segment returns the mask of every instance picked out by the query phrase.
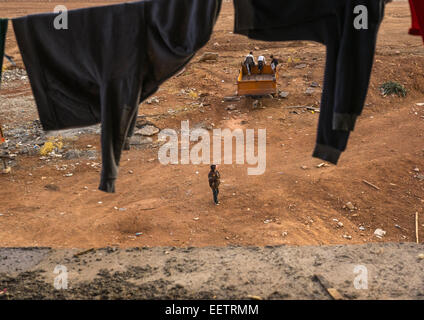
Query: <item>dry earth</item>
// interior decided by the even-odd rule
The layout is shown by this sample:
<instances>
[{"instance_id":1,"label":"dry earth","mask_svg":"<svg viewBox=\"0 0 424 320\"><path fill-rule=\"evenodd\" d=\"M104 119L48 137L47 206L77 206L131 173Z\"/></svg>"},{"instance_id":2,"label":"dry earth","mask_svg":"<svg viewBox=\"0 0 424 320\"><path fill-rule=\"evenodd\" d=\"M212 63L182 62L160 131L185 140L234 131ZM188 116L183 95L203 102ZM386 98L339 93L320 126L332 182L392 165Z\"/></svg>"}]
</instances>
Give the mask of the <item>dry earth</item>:
<instances>
[{"instance_id":1,"label":"dry earth","mask_svg":"<svg viewBox=\"0 0 424 320\"><path fill-rule=\"evenodd\" d=\"M157 161L157 146L154 142L124 153L116 194L106 194L97 190L100 159L87 158L68 160L57 158L42 161L38 154L18 155L11 174L0 176L0 246L46 246L60 248L171 246L181 247L228 246L359 244L373 242L415 242L415 212L420 214L419 232L424 236L424 182L420 178L424 168L424 107L416 105L424 101L424 49L420 38L406 35L410 24L409 9L406 1L389 4L379 38L369 93L365 109L338 166L317 167L322 161L311 157L315 139L318 115L302 109L289 109L285 107L296 105L319 105L321 90L319 86L311 96L304 93L313 81L322 84L326 48L316 43L306 42L265 43L232 34L233 6L226 1L211 40L186 68L184 73L166 82L156 94L160 103L143 103L140 108L140 119L152 122L159 128L179 128L182 120L190 119L190 125L221 128L267 128L267 170L263 176L247 176L247 165L221 165L220 170L222 175L221 206L213 206L207 180L208 165L186 165L164 166ZM247 98L237 102L224 102L223 97L233 95L240 60L250 50L268 55L272 53L280 58L279 89L290 93L286 99L262 99L262 108L254 109ZM4 82L0 94L0 121L6 133L31 127L38 117L27 79L23 75ZM60 1L0 1L0 16L15 17L31 13L51 11ZM76 137L63 138L67 148L100 151L99 135L93 130ZM408 90L408 97L381 97L379 86L390 79L402 83ZM6 54L12 55L21 68L22 63L11 27L7 36ZM103 1L67 1L66 5L71 8L112 3ZM219 53L218 61L199 63L199 55L207 51ZM388 232L383 239L376 238L373 234L378 227ZM343 207L350 201L357 209L350 211ZM365 184L364 179L378 186L377 190ZM299 64L307 64L302 70L294 67ZM235 105L235 111L227 110L228 105ZM197 95L181 93L182 88ZM15 71L9 70L5 73L13 75Z\"/></svg>"}]
</instances>

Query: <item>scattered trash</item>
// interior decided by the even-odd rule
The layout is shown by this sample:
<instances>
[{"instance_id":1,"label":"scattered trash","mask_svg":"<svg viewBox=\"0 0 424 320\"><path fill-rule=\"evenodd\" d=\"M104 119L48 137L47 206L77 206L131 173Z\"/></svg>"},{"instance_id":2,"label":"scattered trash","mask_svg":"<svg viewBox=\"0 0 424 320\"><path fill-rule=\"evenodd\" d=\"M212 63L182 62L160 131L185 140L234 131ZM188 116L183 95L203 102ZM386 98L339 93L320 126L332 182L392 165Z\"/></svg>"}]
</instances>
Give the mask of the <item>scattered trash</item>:
<instances>
[{"instance_id":1,"label":"scattered trash","mask_svg":"<svg viewBox=\"0 0 424 320\"><path fill-rule=\"evenodd\" d=\"M2 170L2 174L7 174L11 173L11 167L7 166L9 167L7 167L3 169Z\"/></svg>"},{"instance_id":2,"label":"scattered trash","mask_svg":"<svg viewBox=\"0 0 424 320\"><path fill-rule=\"evenodd\" d=\"M46 156L52 153L52 152L61 150L63 146L63 144L60 140L56 139L54 140L53 138L46 142L45 143L41 148L39 153L43 156Z\"/></svg>"},{"instance_id":3,"label":"scattered trash","mask_svg":"<svg viewBox=\"0 0 424 320\"><path fill-rule=\"evenodd\" d=\"M289 92L280 92L279 95L280 98L287 98L289 96Z\"/></svg>"},{"instance_id":4,"label":"scattered trash","mask_svg":"<svg viewBox=\"0 0 424 320\"><path fill-rule=\"evenodd\" d=\"M305 64L299 64L294 67L297 69L302 69L307 67L307 65Z\"/></svg>"},{"instance_id":5,"label":"scattered trash","mask_svg":"<svg viewBox=\"0 0 424 320\"><path fill-rule=\"evenodd\" d=\"M380 239L386 235L386 231L383 230L379 228L375 230L374 235L379 238L380 238Z\"/></svg>"},{"instance_id":6,"label":"scattered trash","mask_svg":"<svg viewBox=\"0 0 424 320\"><path fill-rule=\"evenodd\" d=\"M345 208L349 209L351 211L355 210L357 208L351 203L353 202L347 202L344 207Z\"/></svg>"},{"instance_id":7,"label":"scattered trash","mask_svg":"<svg viewBox=\"0 0 424 320\"><path fill-rule=\"evenodd\" d=\"M159 133L160 129L155 126L150 124L147 124L143 126L133 134L137 135L148 136L152 136L158 133Z\"/></svg>"},{"instance_id":8,"label":"scattered trash","mask_svg":"<svg viewBox=\"0 0 424 320\"><path fill-rule=\"evenodd\" d=\"M420 181L424 181L424 174L417 174L413 176L415 177L414 178L418 179Z\"/></svg>"},{"instance_id":9,"label":"scattered trash","mask_svg":"<svg viewBox=\"0 0 424 320\"><path fill-rule=\"evenodd\" d=\"M306 95L312 95L315 91L315 89L311 87L308 87L305 92Z\"/></svg>"},{"instance_id":10,"label":"scattered trash","mask_svg":"<svg viewBox=\"0 0 424 320\"><path fill-rule=\"evenodd\" d=\"M351 240L352 238L352 236L348 235L343 235L343 239L344 238L348 240Z\"/></svg>"},{"instance_id":11,"label":"scattered trash","mask_svg":"<svg viewBox=\"0 0 424 320\"><path fill-rule=\"evenodd\" d=\"M155 96L147 100L146 101L147 104L153 104L151 103L159 104L160 102L160 100Z\"/></svg>"},{"instance_id":12,"label":"scattered trash","mask_svg":"<svg viewBox=\"0 0 424 320\"><path fill-rule=\"evenodd\" d=\"M134 235L139 236L143 235L143 233L141 232L139 232Z\"/></svg>"},{"instance_id":13,"label":"scattered trash","mask_svg":"<svg viewBox=\"0 0 424 320\"><path fill-rule=\"evenodd\" d=\"M329 167L329 165L325 163L321 163L317 165L317 168L328 167Z\"/></svg>"}]
</instances>

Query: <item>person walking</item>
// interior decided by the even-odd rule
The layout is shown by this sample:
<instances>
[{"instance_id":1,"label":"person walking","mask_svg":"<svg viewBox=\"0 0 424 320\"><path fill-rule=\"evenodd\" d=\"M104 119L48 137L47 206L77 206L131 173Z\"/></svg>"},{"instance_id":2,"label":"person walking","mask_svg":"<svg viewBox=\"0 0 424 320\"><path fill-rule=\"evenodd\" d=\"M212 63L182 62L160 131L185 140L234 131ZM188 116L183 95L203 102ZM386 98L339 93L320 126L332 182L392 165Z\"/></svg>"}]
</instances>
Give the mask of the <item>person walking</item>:
<instances>
[{"instance_id":1,"label":"person walking","mask_svg":"<svg viewBox=\"0 0 424 320\"><path fill-rule=\"evenodd\" d=\"M211 165L211 170L208 175L209 185L212 190L213 194L213 199L215 204L218 205L219 205L218 197L219 193L220 178L220 174L218 170L216 170L217 166L215 165Z\"/></svg>"}]
</instances>

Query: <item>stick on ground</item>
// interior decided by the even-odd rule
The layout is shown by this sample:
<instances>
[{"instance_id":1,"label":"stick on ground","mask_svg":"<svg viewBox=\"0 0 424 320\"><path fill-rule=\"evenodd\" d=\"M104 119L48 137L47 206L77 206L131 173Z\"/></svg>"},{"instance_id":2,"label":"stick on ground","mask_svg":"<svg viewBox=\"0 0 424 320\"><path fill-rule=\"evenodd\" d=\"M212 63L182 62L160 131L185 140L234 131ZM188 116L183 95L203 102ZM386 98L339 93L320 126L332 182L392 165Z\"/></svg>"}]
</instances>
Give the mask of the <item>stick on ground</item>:
<instances>
[{"instance_id":1,"label":"stick on ground","mask_svg":"<svg viewBox=\"0 0 424 320\"><path fill-rule=\"evenodd\" d=\"M362 180L364 183L372 187L377 190L380 190L380 188L375 185L371 183L366 180Z\"/></svg>"},{"instance_id":2,"label":"stick on ground","mask_svg":"<svg viewBox=\"0 0 424 320\"><path fill-rule=\"evenodd\" d=\"M343 296L334 288L329 288L330 286L328 282L320 275L316 275L315 274L314 279L319 282L321 286L325 289L332 299L337 300L344 300Z\"/></svg>"}]
</instances>

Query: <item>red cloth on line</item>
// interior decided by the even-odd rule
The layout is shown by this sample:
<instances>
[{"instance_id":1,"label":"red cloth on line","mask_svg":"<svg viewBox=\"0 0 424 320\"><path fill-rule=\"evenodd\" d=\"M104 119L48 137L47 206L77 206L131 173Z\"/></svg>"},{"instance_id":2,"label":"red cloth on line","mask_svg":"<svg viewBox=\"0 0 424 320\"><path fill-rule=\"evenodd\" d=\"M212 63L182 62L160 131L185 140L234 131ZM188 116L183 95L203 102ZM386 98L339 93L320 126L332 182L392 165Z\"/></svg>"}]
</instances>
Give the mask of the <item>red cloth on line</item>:
<instances>
[{"instance_id":1,"label":"red cloth on line","mask_svg":"<svg viewBox=\"0 0 424 320\"><path fill-rule=\"evenodd\" d=\"M410 8L411 8L412 26L409 31L409 34L416 35L421 35L423 38L423 42L424 40L424 0L409 0Z\"/></svg>"}]
</instances>

